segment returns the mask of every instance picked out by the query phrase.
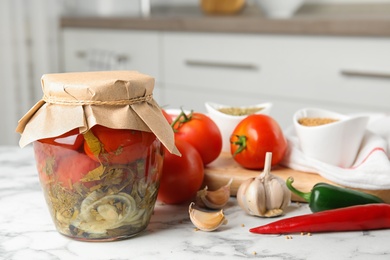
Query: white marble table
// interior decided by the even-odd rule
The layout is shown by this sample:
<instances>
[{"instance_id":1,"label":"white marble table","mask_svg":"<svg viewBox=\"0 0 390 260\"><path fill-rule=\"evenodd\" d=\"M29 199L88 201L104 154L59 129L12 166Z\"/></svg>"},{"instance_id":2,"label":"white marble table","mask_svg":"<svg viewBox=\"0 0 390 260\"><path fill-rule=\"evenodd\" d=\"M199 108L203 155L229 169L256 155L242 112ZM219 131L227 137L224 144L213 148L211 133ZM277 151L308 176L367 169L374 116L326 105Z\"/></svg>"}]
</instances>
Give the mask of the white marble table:
<instances>
[{"instance_id":1,"label":"white marble table","mask_svg":"<svg viewBox=\"0 0 390 260\"><path fill-rule=\"evenodd\" d=\"M188 205L178 206L172 206L157 204L150 224L145 232L138 236L130 239L114 242L81 242L72 240L57 233L50 217L38 180L31 147L21 149L17 147L0 147L0 259L111 259L235 259L252 258L285 259L390 259L390 230L375 231L313 234L310 236L297 234L290 237L271 235L259 235L250 233L247 229L275 220L259 218L246 215L237 205L236 201L233 197L226 208L225 213L229 223L216 231L212 232L195 231L187 212ZM290 216L309 213L308 205L292 203L285 215Z\"/></svg>"}]
</instances>

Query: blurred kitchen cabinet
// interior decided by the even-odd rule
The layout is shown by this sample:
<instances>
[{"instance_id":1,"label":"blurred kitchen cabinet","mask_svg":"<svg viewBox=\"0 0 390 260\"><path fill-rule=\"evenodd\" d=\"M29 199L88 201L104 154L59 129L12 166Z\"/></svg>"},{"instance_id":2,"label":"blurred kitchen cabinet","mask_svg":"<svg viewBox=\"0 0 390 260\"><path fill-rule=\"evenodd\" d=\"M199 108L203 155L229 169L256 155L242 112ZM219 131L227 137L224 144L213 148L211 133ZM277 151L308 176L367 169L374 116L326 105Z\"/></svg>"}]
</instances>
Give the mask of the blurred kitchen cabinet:
<instances>
[{"instance_id":1,"label":"blurred kitchen cabinet","mask_svg":"<svg viewBox=\"0 0 390 260\"><path fill-rule=\"evenodd\" d=\"M178 107L184 104L187 108L204 109L204 101L211 101L233 105L248 104L255 104L265 101L274 102L272 114L284 127L290 124L293 112L305 106L320 107L346 113L365 111L390 111L390 38L311 36L279 35L221 34L174 32L170 32L163 35L163 57L164 91L167 95L165 101L170 105Z\"/></svg>"},{"instance_id":2,"label":"blurred kitchen cabinet","mask_svg":"<svg viewBox=\"0 0 390 260\"><path fill-rule=\"evenodd\" d=\"M261 40L257 35L229 34L191 33L179 32L168 32L163 35L163 59L164 89L167 94L165 100L169 106L178 107L183 106L188 109L205 110L204 103L208 101L233 105L257 104L270 98L262 93L267 93L267 85L263 83L264 56L270 51L258 49L261 44Z\"/></svg>"},{"instance_id":3,"label":"blurred kitchen cabinet","mask_svg":"<svg viewBox=\"0 0 390 260\"><path fill-rule=\"evenodd\" d=\"M204 102L211 101L224 104L239 105L257 104L263 102L270 102L274 104L271 115L277 119L284 128L291 124L292 116L295 111L304 107L319 107L345 113L368 111L390 111L390 38L382 37L354 37L252 34L125 30L65 28L63 35L64 71L73 71L120 69L136 70L154 76L157 80L155 97L159 104L167 108L177 108L192 109L205 112Z\"/></svg>"},{"instance_id":4,"label":"blurred kitchen cabinet","mask_svg":"<svg viewBox=\"0 0 390 260\"><path fill-rule=\"evenodd\" d=\"M160 54L159 33L152 31L140 31L118 30L68 28L63 28L62 33L63 45L62 60L63 71L67 72L78 71L127 70L135 70L155 77L156 81L156 88L153 94L157 97L161 94L159 81L161 80L160 71Z\"/></svg>"}]
</instances>

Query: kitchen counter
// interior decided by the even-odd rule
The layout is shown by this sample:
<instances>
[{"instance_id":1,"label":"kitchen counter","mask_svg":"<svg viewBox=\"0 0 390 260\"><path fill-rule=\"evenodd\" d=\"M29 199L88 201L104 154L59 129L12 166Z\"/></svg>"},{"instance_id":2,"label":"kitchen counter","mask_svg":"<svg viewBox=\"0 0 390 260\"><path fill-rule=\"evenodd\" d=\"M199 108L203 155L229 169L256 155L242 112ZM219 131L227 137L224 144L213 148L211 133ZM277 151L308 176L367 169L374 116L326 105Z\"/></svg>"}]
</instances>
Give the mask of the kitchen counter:
<instances>
[{"instance_id":1,"label":"kitchen counter","mask_svg":"<svg viewBox=\"0 0 390 260\"><path fill-rule=\"evenodd\" d=\"M248 216L238 207L235 198L232 198L224 210L229 223L216 231L212 232L195 231L187 212L187 205L177 206L164 205L157 203L154 214L146 231L134 238L115 242L96 243L75 241L61 235L56 231L51 219L38 181L38 177L35 167L32 148L6 147L2 146L0 150L0 259L146 259L214 259L255 258L288 259L388 259L390 255L390 248L386 242L390 234L390 230L384 230L361 232L347 232L284 236L251 234L247 229L276 220ZM309 213L308 205L292 203L287 209L285 217Z\"/></svg>"},{"instance_id":2,"label":"kitchen counter","mask_svg":"<svg viewBox=\"0 0 390 260\"><path fill-rule=\"evenodd\" d=\"M226 33L271 34L322 35L357 36L390 36L390 5L386 4L324 5L307 4L301 7L294 16L288 19L267 19L256 6L247 6L241 13L234 15L210 15L202 13L199 7L194 6L174 7L162 7L152 9L150 17L92 17L68 15L61 18L61 27L113 29L147 30Z\"/></svg>"}]
</instances>

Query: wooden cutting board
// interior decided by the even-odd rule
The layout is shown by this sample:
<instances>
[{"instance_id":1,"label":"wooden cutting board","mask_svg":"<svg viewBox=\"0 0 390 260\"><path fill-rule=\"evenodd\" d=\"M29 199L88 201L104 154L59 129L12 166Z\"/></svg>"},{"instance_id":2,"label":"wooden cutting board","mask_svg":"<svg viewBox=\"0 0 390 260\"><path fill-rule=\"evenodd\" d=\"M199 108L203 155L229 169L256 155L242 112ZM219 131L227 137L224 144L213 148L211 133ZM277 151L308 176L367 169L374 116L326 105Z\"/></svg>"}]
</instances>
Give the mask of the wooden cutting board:
<instances>
[{"instance_id":1,"label":"wooden cutting board","mask_svg":"<svg viewBox=\"0 0 390 260\"><path fill-rule=\"evenodd\" d=\"M255 177L259 175L261 171L250 170L243 168L237 163L234 160L229 153L223 153L214 161L205 167L205 172L204 185L207 185L209 190L215 190L222 186L227 184L232 177L233 181L231 187L231 195L236 196L238 188L242 182L249 178ZM278 166L272 168L271 172L285 180L291 176L294 178L294 187L302 191L306 192L310 191L315 184L319 182L324 182L337 185L315 173L302 172L283 167ZM360 190L377 196L383 199L386 203L390 203L390 190L361 190ZM292 194L292 200L294 201L305 202L302 199L294 194Z\"/></svg>"}]
</instances>

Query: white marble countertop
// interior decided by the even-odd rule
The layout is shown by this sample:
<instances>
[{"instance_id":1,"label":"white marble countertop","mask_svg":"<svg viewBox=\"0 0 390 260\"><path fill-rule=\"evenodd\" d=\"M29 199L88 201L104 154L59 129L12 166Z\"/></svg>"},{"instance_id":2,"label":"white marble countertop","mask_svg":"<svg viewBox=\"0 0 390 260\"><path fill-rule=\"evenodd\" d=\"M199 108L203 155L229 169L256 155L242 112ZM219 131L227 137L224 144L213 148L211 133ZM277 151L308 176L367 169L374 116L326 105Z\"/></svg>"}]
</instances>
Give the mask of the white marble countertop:
<instances>
[{"instance_id":1,"label":"white marble countertop","mask_svg":"<svg viewBox=\"0 0 390 260\"><path fill-rule=\"evenodd\" d=\"M228 224L213 232L196 231L189 219L188 212L188 205L178 206L161 205L157 203L154 214L146 231L140 235L130 239L113 242L79 242L60 235L55 229L48 211L38 179L31 147L24 148L0 146L0 259L136 259L232 259L255 258L280 259L390 259L390 248L388 241L390 234L390 230L383 230L364 232L351 232L312 234L311 236L297 234L290 237L271 235L260 235L249 233L249 228L261 225L274 220L255 217L246 215L237 205L235 198L231 199L225 210ZM286 217L303 214L310 212L306 204L291 203L286 213Z\"/></svg>"}]
</instances>

